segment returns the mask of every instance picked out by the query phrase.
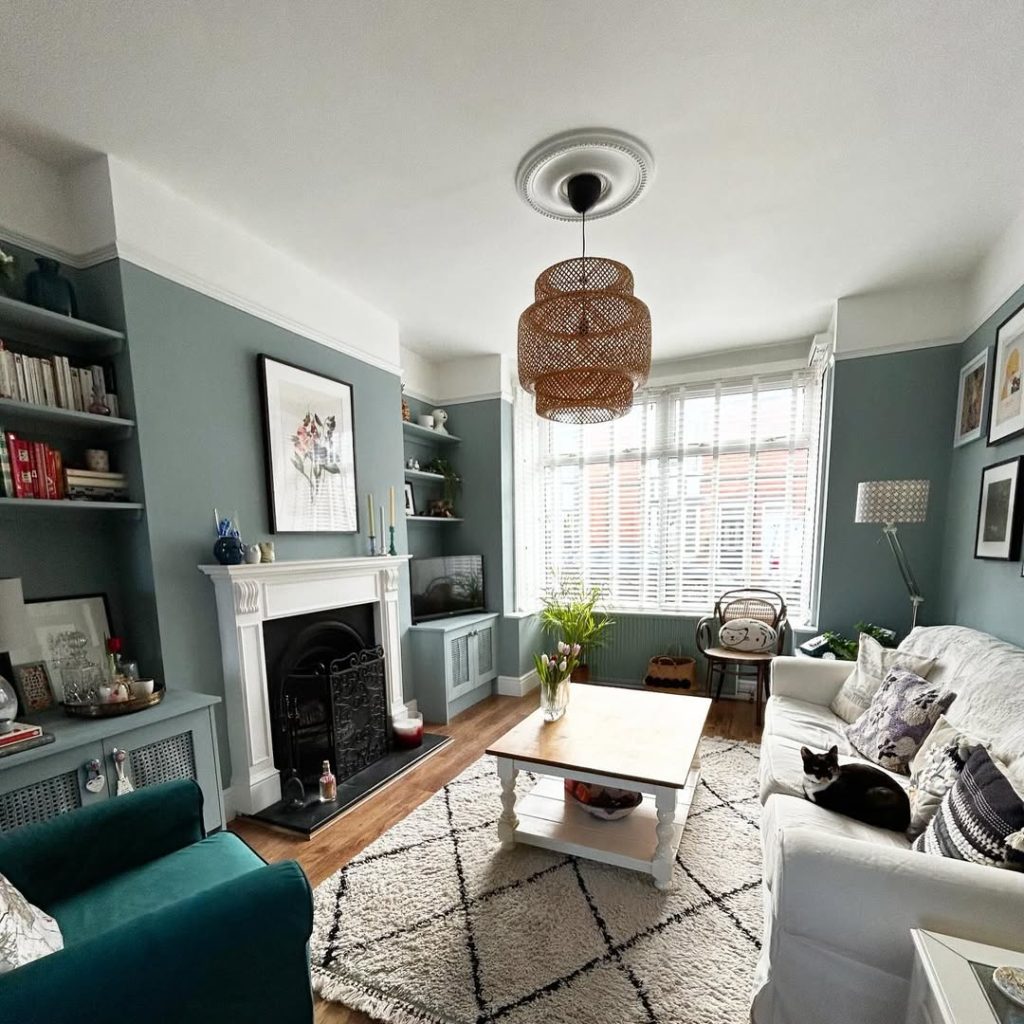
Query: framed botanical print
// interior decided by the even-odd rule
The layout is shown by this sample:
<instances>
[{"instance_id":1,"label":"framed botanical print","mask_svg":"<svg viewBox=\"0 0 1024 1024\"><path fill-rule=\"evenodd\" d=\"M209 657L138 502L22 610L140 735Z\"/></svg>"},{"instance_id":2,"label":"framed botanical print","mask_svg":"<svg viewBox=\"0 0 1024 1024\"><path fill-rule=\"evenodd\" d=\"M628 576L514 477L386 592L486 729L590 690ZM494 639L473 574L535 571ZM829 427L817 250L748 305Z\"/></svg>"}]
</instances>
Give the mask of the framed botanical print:
<instances>
[{"instance_id":1,"label":"framed botanical print","mask_svg":"<svg viewBox=\"0 0 1024 1024\"><path fill-rule=\"evenodd\" d=\"M1024 432L1024 307L1021 307L998 327L992 376L993 380L987 444L993 445Z\"/></svg>"},{"instance_id":2,"label":"framed botanical print","mask_svg":"<svg viewBox=\"0 0 1024 1024\"><path fill-rule=\"evenodd\" d=\"M1017 457L983 468L979 501L975 556L982 559L1015 560L1019 557L1021 536L1021 513L1024 508L1020 496L1023 458Z\"/></svg>"},{"instance_id":3,"label":"framed botanical print","mask_svg":"<svg viewBox=\"0 0 1024 1024\"><path fill-rule=\"evenodd\" d=\"M986 347L983 351L961 368L960 375L954 438L954 446L963 445L979 438L983 431L985 406L988 394L987 379L990 349Z\"/></svg>"},{"instance_id":4,"label":"framed botanical print","mask_svg":"<svg viewBox=\"0 0 1024 1024\"><path fill-rule=\"evenodd\" d=\"M358 531L353 400L352 385L260 354L259 361L271 526L273 532L321 532L354 533Z\"/></svg>"},{"instance_id":5,"label":"framed botanical print","mask_svg":"<svg viewBox=\"0 0 1024 1024\"><path fill-rule=\"evenodd\" d=\"M108 604L104 593L42 600L27 600L24 605L30 628L24 642L9 654L14 665L44 664L56 700L63 700L63 679L60 668L72 656L106 671L106 639L112 635Z\"/></svg>"}]
</instances>

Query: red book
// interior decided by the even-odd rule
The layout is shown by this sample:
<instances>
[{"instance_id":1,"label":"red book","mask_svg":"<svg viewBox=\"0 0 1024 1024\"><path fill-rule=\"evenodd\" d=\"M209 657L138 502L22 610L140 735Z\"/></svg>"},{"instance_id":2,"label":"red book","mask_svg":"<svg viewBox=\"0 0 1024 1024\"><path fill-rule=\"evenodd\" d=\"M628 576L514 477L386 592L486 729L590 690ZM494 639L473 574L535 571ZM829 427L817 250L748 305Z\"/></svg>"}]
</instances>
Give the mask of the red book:
<instances>
[{"instance_id":1,"label":"red book","mask_svg":"<svg viewBox=\"0 0 1024 1024\"><path fill-rule=\"evenodd\" d=\"M64 499L66 495L64 467L61 452L56 449L51 449L53 455L55 468L55 480L58 499Z\"/></svg>"},{"instance_id":2,"label":"red book","mask_svg":"<svg viewBox=\"0 0 1024 1024\"><path fill-rule=\"evenodd\" d=\"M7 432L5 436L10 457L15 498L34 498L32 487L31 458L27 442L18 439L13 432Z\"/></svg>"},{"instance_id":3,"label":"red book","mask_svg":"<svg viewBox=\"0 0 1024 1024\"><path fill-rule=\"evenodd\" d=\"M51 500L55 500L59 497L57 467L55 456L55 450L49 445L44 445L45 487L45 497Z\"/></svg>"},{"instance_id":4,"label":"red book","mask_svg":"<svg viewBox=\"0 0 1024 1024\"><path fill-rule=\"evenodd\" d=\"M43 732L41 727L22 723L14 722L10 732L0 735L0 747L38 737Z\"/></svg>"},{"instance_id":5,"label":"red book","mask_svg":"<svg viewBox=\"0 0 1024 1024\"><path fill-rule=\"evenodd\" d=\"M33 488L33 494L36 498L43 499L47 497L46 491L45 452L45 446L42 442L32 441L30 445Z\"/></svg>"}]
</instances>

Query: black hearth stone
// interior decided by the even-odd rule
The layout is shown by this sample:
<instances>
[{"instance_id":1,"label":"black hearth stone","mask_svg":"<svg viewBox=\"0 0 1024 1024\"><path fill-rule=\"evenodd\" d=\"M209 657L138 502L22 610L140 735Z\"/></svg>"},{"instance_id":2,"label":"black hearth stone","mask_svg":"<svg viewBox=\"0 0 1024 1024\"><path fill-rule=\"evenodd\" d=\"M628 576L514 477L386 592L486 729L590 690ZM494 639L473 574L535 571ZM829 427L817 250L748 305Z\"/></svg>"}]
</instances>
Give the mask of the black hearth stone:
<instances>
[{"instance_id":1,"label":"black hearth stone","mask_svg":"<svg viewBox=\"0 0 1024 1024\"><path fill-rule=\"evenodd\" d=\"M348 809L410 767L450 741L450 737L424 732L422 745L414 749L395 749L374 763L338 785L337 801L320 803L317 792L310 793L304 808L294 809L281 800L250 817L271 826L311 838L318 831Z\"/></svg>"}]
</instances>

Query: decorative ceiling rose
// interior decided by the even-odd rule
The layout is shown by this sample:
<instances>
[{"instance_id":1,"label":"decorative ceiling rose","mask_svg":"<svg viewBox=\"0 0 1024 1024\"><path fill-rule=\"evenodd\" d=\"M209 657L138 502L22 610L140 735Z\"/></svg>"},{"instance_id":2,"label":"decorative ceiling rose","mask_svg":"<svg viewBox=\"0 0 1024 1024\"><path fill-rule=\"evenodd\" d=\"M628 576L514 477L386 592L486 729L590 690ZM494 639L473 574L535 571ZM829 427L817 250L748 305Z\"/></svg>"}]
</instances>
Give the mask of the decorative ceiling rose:
<instances>
[{"instance_id":1,"label":"decorative ceiling rose","mask_svg":"<svg viewBox=\"0 0 1024 1024\"><path fill-rule=\"evenodd\" d=\"M608 129L570 130L543 141L524 157L516 171L516 188L521 198L537 212L557 220L578 221L583 214L572 207L567 194L567 182L575 175L589 172L601 181L601 191L591 209L587 209L587 220L594 220L613 214L631 205L641 197L654 175L654 159L645 145L628 134Z\"/></svg>"},{"instance_id":2,"label":"decorative ceiling rose","mask_svg":"<svg viewBox=\"0 0 1024 1024\"><path fill-rule=\"evenodd\" d=\"M635 389L646 382L650 370L651 322L647 305L633 295L633 275L627 266L614 260L586 256L585 224L589 212L609 189L599 174L584 171L573 175L563 184L568 203L582 221L583 255L546 268L535 281L535 302L520 315L518 331L518 372L522 387L534 395L537 416L559 422L583 424L605 422L627 414L631 408Z\"/></svg>"}]
</instances>

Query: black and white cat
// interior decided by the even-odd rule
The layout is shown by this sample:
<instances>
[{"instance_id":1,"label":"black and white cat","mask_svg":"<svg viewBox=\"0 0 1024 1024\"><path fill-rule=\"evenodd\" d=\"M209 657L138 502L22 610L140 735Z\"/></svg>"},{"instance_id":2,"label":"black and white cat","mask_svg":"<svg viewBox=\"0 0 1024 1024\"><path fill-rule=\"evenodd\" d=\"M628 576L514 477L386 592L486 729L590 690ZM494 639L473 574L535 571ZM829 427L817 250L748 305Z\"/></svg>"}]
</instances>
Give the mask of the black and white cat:
<instances>
[{"instance_id":1,"label":"black and white cat","mask_svg":"<svg viewBox=\"0 0 1024 1024\"><path fill-rule=\"evenodd\" d=\"M911 814L909 799L903 788L884 772L877 768L859 763L839 766L837 746L833 746L826 753L818 754L805 747L801 747L804 770L803 792L808 799L821 806L876 827L903 832L909 827Z\"/></svg>"}]
</instances>

